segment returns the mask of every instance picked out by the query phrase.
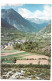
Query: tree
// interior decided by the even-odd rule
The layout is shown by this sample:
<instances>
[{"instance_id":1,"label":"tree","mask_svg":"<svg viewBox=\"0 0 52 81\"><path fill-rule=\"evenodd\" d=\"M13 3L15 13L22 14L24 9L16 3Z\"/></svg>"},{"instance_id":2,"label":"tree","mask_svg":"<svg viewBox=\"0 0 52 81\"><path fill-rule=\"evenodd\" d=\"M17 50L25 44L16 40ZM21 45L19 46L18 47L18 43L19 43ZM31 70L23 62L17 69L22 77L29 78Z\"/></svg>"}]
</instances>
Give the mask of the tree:
<instances>
[{"instance_id":1,"label":"tree","mask_svg":"<svg viewBox=\"0 0 52 81\"><path fill-rule=\"evenodd\" d=\"M16 63L17 58L15 56L13 59L14 64L15 63Z\"/></svg>"}]
</instances>

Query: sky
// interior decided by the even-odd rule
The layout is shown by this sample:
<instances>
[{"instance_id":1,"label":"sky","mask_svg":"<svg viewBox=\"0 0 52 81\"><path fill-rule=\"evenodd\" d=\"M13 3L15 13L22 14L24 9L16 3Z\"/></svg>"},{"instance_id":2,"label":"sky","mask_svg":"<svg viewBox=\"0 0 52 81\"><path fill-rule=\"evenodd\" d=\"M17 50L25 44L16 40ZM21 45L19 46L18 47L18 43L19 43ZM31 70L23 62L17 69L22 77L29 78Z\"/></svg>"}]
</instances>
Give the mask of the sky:
<instances>
[{"instance_id":1,"label":"sky","mask_svg":"<svg viewBox=\"0 0 52 81\"><path fill-rule=\"evenodd\" d=\"M46 20L50 20L51 18L51 5L49 4L12 4L14 5L8 4L10 5L2 5L2 7L0 8L4 9L8 9L12 8L19 13L22 17L27 18L36 18Z\"/></svg>"},{"instance_id":2,"label":"sky","mask_svg":"<svg viewBox=\"0 0 52 81\"><path fill-rule=\"evenodd\" d=\"M8 9L11 8L15 9L17 11L18 8L25 8L31 11L32 12L33 12L38 9L39 10L43 10L43 6L44 4L39 5L41 4L20 4L18 5L18 4L13 6L11 5L2 6L2 8Z\"/></svg>"}]
</instances>

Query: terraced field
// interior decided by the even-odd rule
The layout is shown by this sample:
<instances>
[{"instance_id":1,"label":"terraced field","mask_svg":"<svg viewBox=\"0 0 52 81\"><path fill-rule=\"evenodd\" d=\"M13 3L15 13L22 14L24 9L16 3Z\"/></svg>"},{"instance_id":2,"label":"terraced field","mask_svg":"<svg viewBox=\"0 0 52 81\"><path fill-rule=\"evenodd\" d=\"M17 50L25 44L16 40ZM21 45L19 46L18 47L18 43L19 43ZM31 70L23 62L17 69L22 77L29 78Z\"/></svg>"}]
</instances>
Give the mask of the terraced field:
<instances>
[{"instance_id":1,"label":"terraced field","mask_svg":"<svg viewBox=\"0 0 52 81\"><path fill-rule=\"evenodd\" d=\"M8 49L9 52L5 53L5 52L1 54L3 59L4 58L8 59L9 60L4 60L3 63L13 63L12 59L15 57L16 59L16 64L31 64L29 63L36 64L44 64L42 65L47 64L47 65L50 64L48 60L51 59L47 56L38 54L26 52L24 51L14 50L10 52ZM7 51L7 50L6 49L6 51Z\"/></svg>"}]
</instances>

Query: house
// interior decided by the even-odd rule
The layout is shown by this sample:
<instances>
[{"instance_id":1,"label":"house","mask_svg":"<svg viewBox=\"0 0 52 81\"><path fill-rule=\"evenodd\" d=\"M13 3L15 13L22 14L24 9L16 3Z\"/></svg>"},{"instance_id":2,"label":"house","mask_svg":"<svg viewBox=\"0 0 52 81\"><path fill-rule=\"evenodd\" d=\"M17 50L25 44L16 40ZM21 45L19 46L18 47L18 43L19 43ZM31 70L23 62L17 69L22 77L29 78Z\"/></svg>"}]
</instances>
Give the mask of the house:
<instances>
[{"instance_id":1,"label":"house","mask_svg":"<svg viewBox=\"0 0 52 81\"><path fill-rule=\"evenodd\" d=\"M1 49L4 49L6 47L3 45L1 45Z\"/></svg>"},{"instance_id":2,"label":"house","mask_svg":"<svg viewBox=\"0 0 52 81\"><path fill-rule=\"evenodd\" d=\"M6 44L4 49L6 49L8 46Z\"/></svg>"}]
</instances>

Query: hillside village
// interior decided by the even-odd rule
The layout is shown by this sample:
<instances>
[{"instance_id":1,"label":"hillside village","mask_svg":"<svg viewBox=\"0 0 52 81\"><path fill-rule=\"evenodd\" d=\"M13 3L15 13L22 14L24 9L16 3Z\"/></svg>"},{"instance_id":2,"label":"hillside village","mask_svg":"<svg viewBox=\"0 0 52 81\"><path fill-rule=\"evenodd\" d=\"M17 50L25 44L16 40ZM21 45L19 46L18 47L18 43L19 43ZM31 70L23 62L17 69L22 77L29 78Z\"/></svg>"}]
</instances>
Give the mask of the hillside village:
<instances>
[{"instance_id":1,"label":"hillside village","mask_svg":"<svg viewBox=\"0 0 52 81\"><path fill-rule=\"evenodd\" d=\"M23 44L23 43L27 41L25 40L15 40L17 41L13 41L5 44L6 45L1 45L1 49L6 49L9 45L11 47L12 46L13 48L14 44L18 43L19 44Z\"/></svg>"},{"instance_id":2,"label":"hillside village","mask_svg":"<svg viewBox=\"0 0 52 81\"><path fill-rule=\"evenodd\" d=\"M17 39L19 40L11 41L3 45L1 45L1 49L5 49L9 46L13 47L15 45L13 44L19 43L17 44L22 44L26 42L28 42L28 40L23 39L21 40ZM37 33L38 36L36 37L38 41L40 38L46 38L48 39L51 38L51 33L49 33L45 32L44 34L40 35L40 37L39 39L38 37L39 35ZM35 40L31 40L32 42L35 42ZM29 41L30 41L30 40L29 40Z\"/></svg>"}]
</instances>

